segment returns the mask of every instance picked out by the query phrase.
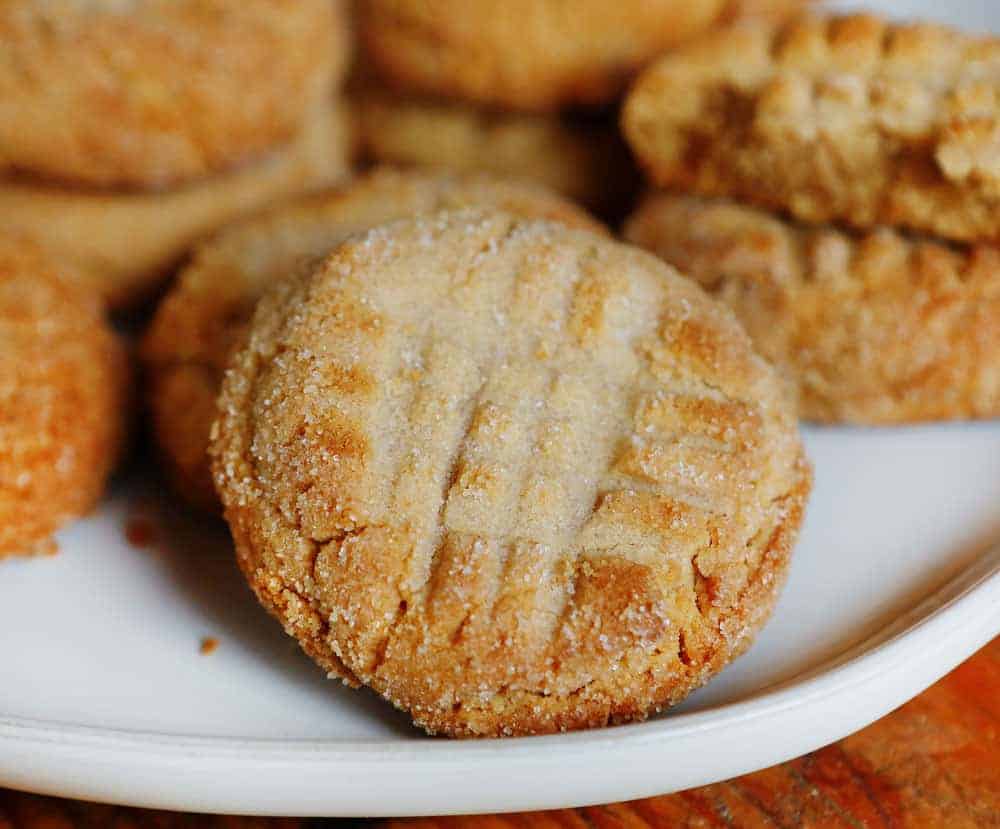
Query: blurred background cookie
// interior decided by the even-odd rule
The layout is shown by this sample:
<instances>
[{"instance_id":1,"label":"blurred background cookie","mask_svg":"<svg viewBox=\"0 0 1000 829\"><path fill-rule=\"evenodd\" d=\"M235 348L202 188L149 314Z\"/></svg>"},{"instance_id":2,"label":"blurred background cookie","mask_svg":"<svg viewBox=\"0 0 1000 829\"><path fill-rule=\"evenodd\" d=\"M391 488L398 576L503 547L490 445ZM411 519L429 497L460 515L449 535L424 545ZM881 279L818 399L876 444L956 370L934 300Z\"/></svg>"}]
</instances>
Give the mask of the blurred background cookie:
<instances>
[{"instance_id":1,"label":"blurred background cookie","mask_svg":"<svg viewBox=\"0 0 1000 829\"><path fill-rule=\"evenodd\" d=\"M51 534L66 522L87 513L97 502L124 443L128 372L124 348L106 324L99 299L69 279L70 270L47 257L40 249L21 238L4 235L0 237L0 482L0 556L54 552Z\"/></svg>"},{"instance_id":2,"label":"blurred background cookie","mask_svg":"<svg viewBox=\"0 0 1000 829\"><path fill-rule=\"evenodd\" d=\"M501 112L455 103L394 95L369 84L354 94L360 150L364 159L374 162L439 167L457 170L479 170L515 179L535 181L580 202L604 216L619 214L635 193L638 180L637 170L611 118Z\"/></svg>"},{"instance_id":3,"label":"blurred background cookie","mask_svg":"<svg viewBox=\"0 0 1000 829\"><path fill-rule=\"evenodd\" d=\"M29 0L7 0L0 5L0 166L43 178L80 185L118 188L178 186L261 156L300 134L309 115L329 96L347 61L347 23L339 0Z\"/></svg>"},{"instance_id":4,"label":"blurred background cookie","mask_svg":"<svg viewBox=\"0 0 1000 829\"><path fill-rule=\"evenodd\" d=\"M278 207L225 230L196 250L159 307L144 340L142 355L147 374L148 406L153 422L153 433L177 492L193 504L206 509L219 509L208 464L207 450L219 387L232 352L242 343L257 300L273 282L292 273L304 263L325 254L350 235L389 220L448 208L481 205L498 207L520 216L547 218L603 233L602 227L576 206L541 188L502 181L480 174L452 175L440 173L383 169L369 173L333 192L320 194Z\"/></svg>"},{"instance_id":5,"label":"blurred background cookie","mask_svg":"<svg viewBox=\"0 0 1000 829\"><path fill-rule=\"evenodd\" d=\"M732 308L763 355L779 366L797 389L802 416L815 421L884 424L931 420L1000 417L1000 248L988 245L950 246L929 239L911 238L885 227L855 236L829 227L806 227L730 201L663 194L650 196L625 226L626 238L657 253Z\"/></svg>"},{"instance_id":6,"label":"blurred background cookie","mask_svg":"<svg viewBox=\"0 0 1000 829\"><path fill-rule=\"evenodd\" d=\"M964 242L1000 240L1000 155L997 151L1000 38L973 36L932 24L899 25L871 16L806 17L784 26L746 25L730 28L669 55L643 73L628 96L623 115L624 135L656 185L746 200L813 222L841 221L864 229L889 224Z\"/></svg>"},{"instance_id":7,"label":"blurred background cookie","mask_svg":"<svg viewBox=\"0 0 1000 829\"><path fill-rule=\"evenodd\" d=\"M312 113L293 142L255 163L169 191L149 193L109 192L61 188L23 180L0 180L0 226L34 237L62 260L75 266L75 278L118 309L150 295L189 248L224 224L275 201L327 186L348 175L350 144L347 121L339 104L331 101Z\"/></svg>"},{"instance_id":8,"label":"blurred background cookie","mask_svg":"<svg viewBox=\"0 0 1000 829\"><path fill-rule=\"evenodd\" d=\"M368 684L430 731L457 736L493 736L553 732L638 719L679 700L744 650L767 617L782 583L811 482L793 412L772 369L752 351L747 337L727 310L652 256L599 235L491 211L453 211L381 226L341 244L318 268L276 283L257 307L247 345L238 352L223 384L213 446L214 472L244 573L262 602L324 667Z\"/></svg>"},{"instance_id":9,"label":"blurred background cookie","mask_svg":"<svg viewBox=\"0 0 1000 829\"><path fill-rule=\"evenodd\" d=\"M383 79L398 89L518 110L550 111L571 107L601 107L614 101L635 71L668 48L708 29L725 11L728 0L617 0L573 0L362 0L358 3L361 41Z\"/></svg>"}]
</instances>

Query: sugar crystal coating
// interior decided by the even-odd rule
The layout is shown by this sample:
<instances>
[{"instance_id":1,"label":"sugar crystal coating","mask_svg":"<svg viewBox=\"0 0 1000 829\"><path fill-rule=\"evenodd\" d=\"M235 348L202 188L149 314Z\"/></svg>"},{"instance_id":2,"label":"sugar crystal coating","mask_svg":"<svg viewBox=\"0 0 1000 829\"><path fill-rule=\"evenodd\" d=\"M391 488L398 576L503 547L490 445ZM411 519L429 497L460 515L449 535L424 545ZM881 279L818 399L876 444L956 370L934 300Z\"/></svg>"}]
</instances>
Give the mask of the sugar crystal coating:
<instances>
[{"instance_id":1,"label":"sugar crystal coating","mask_svg":"<svg viewBox=\"0 0 1000 829\"><path fill-rule=\"evenodd\" d=\"M541 733L638 719L685 696L745 648L765 619L782 582L811 481L791 408L775 374L754 352L731 314L654 257L597 235L493 211L450 211L384 225L342 243L316 270L276 284L257 308L249 339L225 378L212 447L215 477L243 570L259 597L324 667L373 687L430 731L460 736Z\"/></svg>"}]
</instances>

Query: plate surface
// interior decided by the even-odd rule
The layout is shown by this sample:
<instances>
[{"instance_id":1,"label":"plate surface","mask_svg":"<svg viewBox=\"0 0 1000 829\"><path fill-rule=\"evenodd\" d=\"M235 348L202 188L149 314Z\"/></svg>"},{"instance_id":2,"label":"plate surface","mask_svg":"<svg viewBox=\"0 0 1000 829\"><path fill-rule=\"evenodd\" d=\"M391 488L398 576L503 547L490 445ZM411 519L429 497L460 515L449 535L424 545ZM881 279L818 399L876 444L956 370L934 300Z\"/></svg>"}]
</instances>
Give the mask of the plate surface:
<instances>
[{"instance_id":1,"label":"plate surface","mask_svg":"<svg viewBox=\"0 0 1000 829\"><path fill-rule=\"evenodd\" d=\"M749 652L681 706L647 723L552 737L457 743L423 737L400 715L366 692L352 692L325 679L257 606L236 571L224 531L159 505L138 479L124 483L99 513L60 535L61 555L53 559L4 562L0 577L0 785L97 800L199 811L310 815L413 815L532 809L607 802L656 794L731 777L804 753L859 729L919 692L1000 632L1000 422L882 430L806 429L807 447L816 467L816 486L787 587L772 621ZM882 3L898 15L921 13L975 27L1000 29L1000 9L977 0L961 3ZM198 649L204 636L218 638L218 649L204 656ZM154 518L149 543L138 542L147 517Z\"/></svg>"}]
</instances>

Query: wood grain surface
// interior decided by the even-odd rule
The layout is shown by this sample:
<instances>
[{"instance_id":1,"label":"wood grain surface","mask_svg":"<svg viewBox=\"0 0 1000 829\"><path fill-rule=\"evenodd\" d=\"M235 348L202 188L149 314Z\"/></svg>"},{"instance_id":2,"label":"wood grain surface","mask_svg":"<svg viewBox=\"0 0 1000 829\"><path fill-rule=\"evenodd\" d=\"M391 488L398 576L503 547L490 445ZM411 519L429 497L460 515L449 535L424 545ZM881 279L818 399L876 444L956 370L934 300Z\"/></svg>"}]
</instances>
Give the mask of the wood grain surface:
<instances>
[{"instance_id":1,"label":"wood grain surface","mask_svg":"<svg viewBox=\"0 0 1000 829\"><path fill-rule=\"evenodd\" d=\"M296 829L349 826L363 823L372 829L513 829L522 827L600 829L751 827L823 827L851 829L874 827L908 827L952 829L967 827L1000 827L1000 637L924 693L870 727L812 754L741 778L672 795L585 809L507 815L368 822L326 820L262 819L185 815L101 806L0 790L0 829Z\"/></svg>"}]
</instances>

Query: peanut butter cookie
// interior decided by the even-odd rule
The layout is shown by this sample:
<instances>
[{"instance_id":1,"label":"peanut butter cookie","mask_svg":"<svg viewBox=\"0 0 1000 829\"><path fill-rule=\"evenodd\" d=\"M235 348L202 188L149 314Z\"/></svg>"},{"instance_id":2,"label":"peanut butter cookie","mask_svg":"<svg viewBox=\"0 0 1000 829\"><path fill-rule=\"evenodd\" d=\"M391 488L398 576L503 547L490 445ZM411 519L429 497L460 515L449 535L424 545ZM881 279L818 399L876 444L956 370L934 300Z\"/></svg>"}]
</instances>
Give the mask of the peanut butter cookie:
<instances>
[{"instance_id":1,"label":"peanut butter cookie","mask_svg":"<svg viewBox=\"0 0 1000 829\"><path fill-rule=\"evenodd\" d=\"M339 0L6 0L0 4L0 165L47 178L86 186L123 187L176 186L259 156L294 138L311 112L332 92L333 83L342 74L347 53L346 25Z\"/></svg>"},{"instance_id":2,"label":"peanut butter cookie","mask_svg":"<svg viewBox=\"0 0 1000 829\"><path fill-rule=\"evenodd\" d=\"M861 228L892 225L960 241L1000 241L1000 155L997 151L1000 80L1000 38L976 38L934 24L896 25L871 16L805 17L785 26L745 25L729 28L669 55L642 74L629 95L623 112L623 129L638 158L656 183L708 195L723 195L782 210L809 222L839 221Z\"/></svg>"},{"instance_id":3,"label":"peanut butter cookie","mask_svg":"<svg viewBox=\"0 0 1000 829\"><path fill-rule=\"evenodd\" d=\"M727 0L620 0L611 3L604 0L361 0L359 29L368 53L383 78L399 89L522 110L550 111L571 106L599 107L615 100L636 70L668 48L708 29L727 9Z\"/></svg>"},{"instance_id":4,"label":"peanut butter cookie","mask_svg":"<svg viewBox=\"0 0 1000 829\"><path fill-rule=\"evenodd\" d=\"M460 104L397 96L368 87L355 96L360 146L364 155L375 162L438 167L463 171L477 170L539 183L580 202L603 215L621 215L637 190L638 173L613 119L601 117L585 118L543 114L497 112Z\"/></svg>"},{"instance_id":5,"label":"peanut butter cookie","mask_svg":"<svg viewBox=\"0 0 1000 829\"><path fill-rule=\"evenodd\" d=\"M452 211L384 225L344 242L318 268L277 283L257 308L249 337L224 382L212 449L216 479L244 572L259 597L323 666L370 685L428 730L462 737L543 733L639 719L686 696L745 648L766 619L782 582L811 481L793 415L777 377L727 310L653 256L594 234L496 211Z\"/></svg>"},{"instance_id":6,"label":"peanut butter cookie","mask_svg":"<svg viewBox=\"0 0 1000 829\"><path fill-rule=\"evenodd\" d=\"M100 497L124 441L127 369L124 348L106 324L99 300L67 279L68 272L26 239L0 235L0 491L0 557L51 552L56 548L50 537L64 523L89 511Z\"/></svg>"},{"instance_id":7,"label":"peanut butter cookie","mask_svg":"<svg viewBox=\"0 0 1000 829\"><path fill-rule=\"evenodd\" d=\"M829 227L805 227L732 202L663 194L649 197L626 225L626 238L651 250L687 274L734 310L762 354L782 369L797 389L802 416L815 421L872 424L1000 416L1000 248L986 245L963 248L904 236L886 227L855 236Z\"/></svg>"}]
</instances>

